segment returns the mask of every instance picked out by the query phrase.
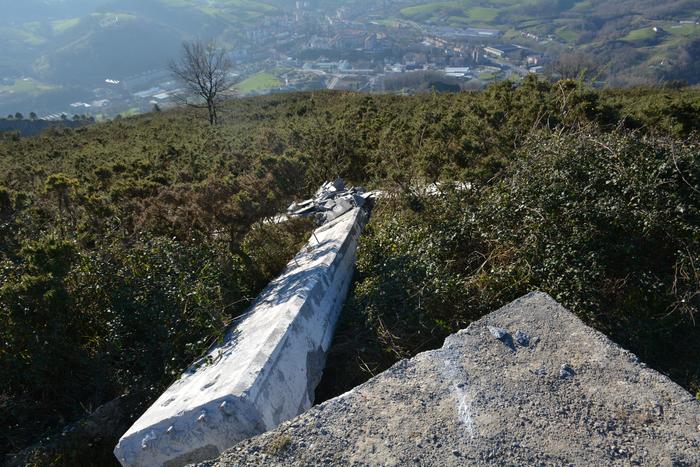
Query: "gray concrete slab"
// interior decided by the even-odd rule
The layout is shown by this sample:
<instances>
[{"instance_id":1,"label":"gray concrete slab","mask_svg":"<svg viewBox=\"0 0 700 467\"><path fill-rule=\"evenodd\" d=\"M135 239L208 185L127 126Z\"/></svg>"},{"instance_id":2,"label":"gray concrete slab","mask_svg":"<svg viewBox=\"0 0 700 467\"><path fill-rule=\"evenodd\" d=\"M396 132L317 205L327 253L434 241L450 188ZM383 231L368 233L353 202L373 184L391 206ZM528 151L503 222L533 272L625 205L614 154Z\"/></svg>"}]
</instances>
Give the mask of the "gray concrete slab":
<instances>
[{"instance_id":1,"label":"gray concrete slab","mask_svg":"<svg viewBox=\"0 0 700 467\"><path fill-rule=\"evenodd\" d=\"M390 369L349 392L316 407L272 431L240 443L214 461L202 463L200 467L341 465L424 466L504 465L643 465L700 466L700 402L665 376L644 366L636 357L586 325L544 293L532 293L506 306L447 338L443 347L397 363Z\"/></svg>"}]
</instances>

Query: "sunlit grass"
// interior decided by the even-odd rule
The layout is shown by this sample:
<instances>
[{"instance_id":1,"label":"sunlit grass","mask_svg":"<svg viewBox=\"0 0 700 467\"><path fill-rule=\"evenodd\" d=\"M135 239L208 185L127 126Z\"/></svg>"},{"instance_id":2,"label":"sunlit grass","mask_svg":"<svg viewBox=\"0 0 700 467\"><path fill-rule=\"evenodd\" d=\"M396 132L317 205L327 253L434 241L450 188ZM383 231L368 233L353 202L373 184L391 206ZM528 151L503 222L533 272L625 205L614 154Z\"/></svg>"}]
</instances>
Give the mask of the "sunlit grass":
<instances>
[{"instance_id":1,"label":"sunlit grass","mask_svg":"<svg viewBox=\"0 0 700 467\"><path fill-rule=\"evenodd\" d=\"M623 40L632 42L649 40L655 38L656 34L651 27L642 28L630 31L623 39Z\"/></svg>"},{"instance_id":2,"label":"sunlit grass","mask_svg":"<svg viewBox=\"0 0 700 467\"><path fill-rule=\"evenodd\" d=\"M468 15L470 19L479 21L490 22L494 20L499 14L499 10L495 8L479 7L473 7L468 10Z\"/></svg>"},{"instance_id":3,"label":"sunlit grass","mask_svg":"<svg viewBox=\"0 0 700 467\"><path fill-rule=\"evenodd\" d=\"M675 25L670 27L666 29L669 34L676 36L691 37L696 36L700 36L700 25L692 24L683 24L681 25Z\"/></svg>"},{"instance_id":4,"label":"sunlit grass","mask_svg":"<svg viewBox=\"0 0 700 467\"><path fill-rule=\"evenodd\" d=\"M249 77L235 86L236 90L244 94L256 91L277 87L281 85L281 81L275 76L266 72L261 72Z\"/></svg>"},{"instance_id":5,"label":"sunlit grass","mask_svg":"<svg viewBox=\"0 0 700 467\"><path fill-rule=\"evenodd\" d=\"M76 26L81 22L80 18L72 18L68 19L65 19L52 21L51 24L52 30L54 34L59 34L63 33L72 28Z\"/></svg>"}]
</instances>

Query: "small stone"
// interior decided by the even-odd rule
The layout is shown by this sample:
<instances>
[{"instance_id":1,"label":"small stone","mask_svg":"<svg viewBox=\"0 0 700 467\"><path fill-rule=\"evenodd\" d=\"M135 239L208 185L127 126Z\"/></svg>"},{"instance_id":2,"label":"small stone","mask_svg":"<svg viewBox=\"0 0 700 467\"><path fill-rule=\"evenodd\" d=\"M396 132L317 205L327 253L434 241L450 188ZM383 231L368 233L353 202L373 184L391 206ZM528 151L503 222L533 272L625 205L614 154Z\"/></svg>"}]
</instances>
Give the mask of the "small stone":
<instances>
[{"instance_id":1,"label":"small stone","mask_svg":"<svg viewBox=\"0 0 700 467\"><path fill-rule=\"evenodd\" d=\"M560 378L564 378L573 377L576 373L574 369L567 363L565 363L561 365L559 374Z\"/></svg>"},{"instance_id":2,"label":"small stone","mask_svg":"<svg viewBox=\"0 0 700 467\"><path fill-rule=\"evenodd\" d=\"M452 453L454 456L459 457L461 456L460 452L456 450L453 450Z\"/></svg>"},{"instance_id":3,"label":"small stone","mask_svg":"<svg viewBox=\"0 0 700 467\"><path fill-rule=\"evenodd\" d=\"M515 337L515 341L521 346L526 347L529 345L530 339L529 335L523 331L517 330L514 336Z\"/></svg>"},{"instance_id":4,"label":"small stone","mask_svg":"<svg viewBox=\"0 0 700 467\"><path fill-rule=\"evenodd\" d=\"M487 327L492 336L497 339L501 340L507 336L508 334L507 330L497 327L493 326L489 326Z\"/></svg>"}]
</instances>

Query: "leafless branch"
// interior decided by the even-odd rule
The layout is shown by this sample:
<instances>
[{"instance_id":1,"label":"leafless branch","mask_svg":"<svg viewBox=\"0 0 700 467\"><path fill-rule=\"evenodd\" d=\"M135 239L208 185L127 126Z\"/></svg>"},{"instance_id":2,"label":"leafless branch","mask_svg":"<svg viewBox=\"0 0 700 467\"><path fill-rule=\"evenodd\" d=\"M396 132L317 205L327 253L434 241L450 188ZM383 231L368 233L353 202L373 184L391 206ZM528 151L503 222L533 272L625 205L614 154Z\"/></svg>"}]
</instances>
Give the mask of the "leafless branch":
<instances>
[{"instance_id":1,"label":"leafless branch","mask_svg":"<svg viewBox=\"0 0 700 467\"><path fill-rule=\"evenodd\" d=\"M170 70L173 75L186 89L189 96L194 96L200 103L189 102L188 97L184 97L184 103L190 106L206 108L208 112L210 124L215 125L218 121L218 111L224 94L232 87L233 82L229 75L233 65L224 50L217 47L213 41L207 42L195 41L183 43L182 54L179 60L172 60L169 65Z\"/></svg>"}]
</instances>

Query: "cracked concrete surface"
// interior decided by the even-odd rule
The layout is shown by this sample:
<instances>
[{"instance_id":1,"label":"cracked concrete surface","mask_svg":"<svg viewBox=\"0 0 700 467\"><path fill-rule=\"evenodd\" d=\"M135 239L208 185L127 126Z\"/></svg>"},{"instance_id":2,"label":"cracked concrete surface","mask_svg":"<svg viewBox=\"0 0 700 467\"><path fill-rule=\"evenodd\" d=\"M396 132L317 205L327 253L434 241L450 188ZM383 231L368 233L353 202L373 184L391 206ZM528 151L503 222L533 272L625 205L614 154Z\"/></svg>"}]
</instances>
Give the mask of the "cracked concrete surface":
<instances>
[{"instance_id":1,"label":"cracked concrete surface","mask_svg":"<svg viewBox=\"0 0 700 467\"><path fill-rule=\"evenodd\" d=\"M400 362L368 382L285 423L270 432L242 442L216 459L199 465L210 467L261 465L472 465L477 464L522 465L700 465L700 404L691 394L654 370L649 369L634 356L582 322L544 293L532 293L494 312L446 339L443 347Z\"/></svg>"}]
</instances>

